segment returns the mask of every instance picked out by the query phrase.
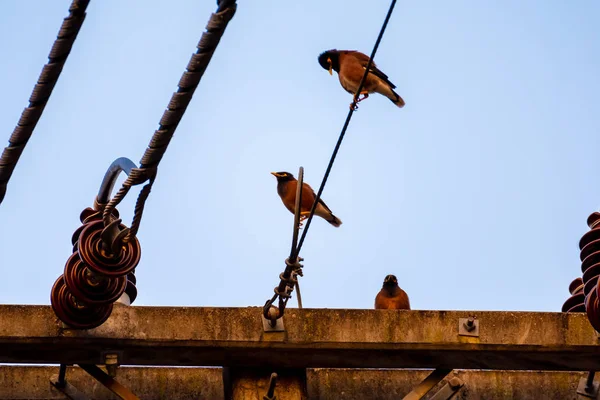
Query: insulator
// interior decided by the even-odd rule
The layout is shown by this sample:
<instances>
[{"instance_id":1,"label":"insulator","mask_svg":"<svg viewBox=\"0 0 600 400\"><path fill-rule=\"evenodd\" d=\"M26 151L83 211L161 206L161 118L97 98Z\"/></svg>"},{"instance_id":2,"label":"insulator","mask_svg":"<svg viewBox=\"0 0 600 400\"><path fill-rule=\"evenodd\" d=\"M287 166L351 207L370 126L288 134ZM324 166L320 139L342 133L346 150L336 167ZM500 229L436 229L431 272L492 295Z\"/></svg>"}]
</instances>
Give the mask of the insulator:
<instances>
[{"instance_id":1,"label":"insulator","mask_svg":"<svg viewBox=\"0 0 600 400\"><path fill-rule=\"evenodd\" d=\"M138 291L137 293L136 282L136 278L133 272L127 275L127 284L125 289L125 293L129 296L129 303L132 304L135 300L137 297Z\"/></svg>"},{"instance_id":2,"label":"insulator","mask_svg":"<svg viewBox=\"0 0 600 400\"><path fill-rule=\"evenodd\" d=\"M81 261L78 253L74 253L67 261L64 272L64 276L65 282L69 290L79 302L88 305L99 305L112 303L118 299L125 289L127 282L126 276L118 277L107 277L96 274L92 271Z\"/></svg>"},{"instance_id":3,"label":"insulator","mask_svg":"<svg viewBox=\"0 0 600 400\"><path fill-rule=\"evenodd\" d=\"M117 257L104 251L100 235L104 229L104 222L102 216L102 210L88 208L82 211L80 218L83 224L72 235L73 253L66 263L64 272L55 283L52 289L51 298L52 307L57 317L72 328L87 329L101 325L111 314L114 302L126 291L131 303L137 297L137 290L135 286L135 276L131 273L139 262L141 251L138 240L134 238L124 245L122 250ZM112 214L114 225L120 224L116 219L118 211L114 210ZM120 229L125 229L125 225L119 225Z\"/></svg>"},{"instance_id":4,"label":"insulator","mask_svg":"<svg viewBox=\"0 0 600 400\"><path fill-rule=\"evenodd\" d=\"M583 287L585 309L589 320L594 329L600 332L600 304L598 300L598 276L600 276L600 213L594 212L589 216L587 222L591 230L584 234L579 243L580 253L580 258L582 262L581 268L583 273L582 279Z\"/></svg>"},{"instance_id":5,"label":"insulator","mask_svg":"<svg viewBox=\"0 0 600 400\"><path fill-rule=\"evenodd\" d=\"M569 286L569 291L572 295L565 302L562 307L562 312L585 312L585 296L583 291L584 289L582 278L575 278Z\"/></svg>"},{"instance_id":6,"label":"insulator","mask_svg":"<svg viewBox=\"0 0 600 400\"><path fill-rule=\"evenodd\" d=\"M78 247L77 241L78 242L80 234L87 225L90 222L102 220L102 211L93 209L88 207L81 212L80 216L80 220L82 224L73 234L71 240L73 247L73 252L77 252ZM114 209L113 210L112 214L115 219L119 216L118 210Z\"/></svg>"},{"instance_id":7,"label":"insulator","mask_svg":"<svg viewBox=\"0 0 600 400\"><path fill-rule=\"evenodd\" d=\"M54 284L51 293L51 305L57 317L67 325L73 328L80 329L90 329L99 326L106 321L112 312L113 304L109 304L97 306L88 306L78 302L76 298L70 292L65 283L64 277L61 275Z\"/></svg>"},{"instance_id":8,"label":"insulator","mask_svg":"<svg viewBox=\"0 0 600 400\"><path fill-rule=\"evenodd\" d=\"M124 245L119 255L113 255L104 250L100 235L105 226L102 221L98 220L86 224L79 237L78 242L78 251L81 258L88 268L99 274L111 277L118 277L126 275L134 269L139 262L141 255L141 249L138 241L135 237ZM126 228L123 224L122 229Z\"/></svg>"}]
</instances>

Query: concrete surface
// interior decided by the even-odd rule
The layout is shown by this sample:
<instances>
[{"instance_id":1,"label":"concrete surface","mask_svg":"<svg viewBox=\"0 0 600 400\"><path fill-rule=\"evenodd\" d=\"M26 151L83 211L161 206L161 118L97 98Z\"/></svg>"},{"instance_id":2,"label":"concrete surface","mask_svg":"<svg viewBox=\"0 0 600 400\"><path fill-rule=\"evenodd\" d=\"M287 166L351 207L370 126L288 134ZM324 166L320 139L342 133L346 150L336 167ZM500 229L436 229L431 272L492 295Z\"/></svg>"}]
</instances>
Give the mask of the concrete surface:
<instances>
[{"instance_id":1,"label":"concrete surface","mask_svg":"<svg viewBox=\"0 0 600 400\"><path fill-rule=\"evenodd\" d=\"M436 367L486 369L581 370L600 370L600 348L597 335L583 313L490 312L472 311L402 311L394 310L288 309L284 318L286 332L263 332L260 307L233 308L147 307L116 305L112 315L104 325L87 331L68 329L61 325L49 306L0 305L0 363L83 363L102 364L107 351L118 354L121 363L127 365L148 365L313 368L325 367L380 368L432 368ZM475 316L480 322L480 337L459 336L459 318Z\"/></svg>"}]
</instances>

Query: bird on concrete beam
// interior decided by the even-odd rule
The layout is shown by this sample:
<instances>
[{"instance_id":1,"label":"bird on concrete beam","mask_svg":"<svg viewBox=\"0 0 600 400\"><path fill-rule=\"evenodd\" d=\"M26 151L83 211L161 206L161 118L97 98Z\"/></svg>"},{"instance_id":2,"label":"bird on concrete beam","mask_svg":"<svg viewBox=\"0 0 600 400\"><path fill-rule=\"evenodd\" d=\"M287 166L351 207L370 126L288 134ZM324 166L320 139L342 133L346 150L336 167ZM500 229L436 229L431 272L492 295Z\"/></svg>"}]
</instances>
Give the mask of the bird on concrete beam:
<instances>
[{"instance_id":1,"label":"bird on concrete beam","mask_svg":"<svg viewBox=\"0 0 600 400\"><path fill-rule=\"evenodd\" d=\"M375 309L399 309L410 310L410 304L409 299L405 291L398 286L398 282L396 276L392 275L387 275L384 280L382 288L375 298Z\"/></svg>"},{"instance_id":2,"label":"bird on concrete beam","mask_svg":"<svg viewBox=\"0 0 600 400\"><path fill-rule=\"evenodd\" d=\"M291 213L295 214L295 206L297 186L297 180L290 172L271 172L277 179L277 191L284 205ZM301 214L300 212L301 221L308 218L311 209L316 197L315 191L306 183L303 182L301 202ZM323 218L328 222L335 227L339 227L343 222L335 216L321 198L319 201L315 210L315 215Z\"/></svg>"},{"instance_id":3,"label":"bird on concrete beam","mask_svg":"<svg viewBox=\"0 0 600 400\"><path fill-rule=\"evenodd\" d=\"M339 50L333 49L324 52L318 56L318 63L332 75L332 69L337 72L342 87L348 92L354 95L359 86L369 60L368 56L360 52L352 50ZM357 103L367 98L370 93L378 93L383 95L390 99L397 107L403 107L405 103L401 96L393 90L397 87L389 80L387 75L377 68L376 64L372 61L369 73L359 95L364 97L356 99Z\"/></svg>"}]
</instances>

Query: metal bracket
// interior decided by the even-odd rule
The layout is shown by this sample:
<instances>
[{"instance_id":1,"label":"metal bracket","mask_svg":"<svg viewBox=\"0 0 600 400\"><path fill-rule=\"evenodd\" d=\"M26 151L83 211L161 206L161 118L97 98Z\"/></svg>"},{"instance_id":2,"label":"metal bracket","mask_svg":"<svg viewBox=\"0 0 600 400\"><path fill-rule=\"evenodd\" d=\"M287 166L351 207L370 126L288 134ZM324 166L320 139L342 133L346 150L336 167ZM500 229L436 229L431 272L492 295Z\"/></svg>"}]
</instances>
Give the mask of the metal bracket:
<instances>
[{"instance_id":1,"label":"metal bracket","mask_svg":"<svg viewBox=\"0 0 600 400\"><path fill-rule=\"evenodd\" d=\"M449 380L447 384L431 397L430 400L450 400L455 394L459 392L464 385L464 381L455 376Z\"/></svg>"},{"instance_id":2,"label":"metal bracket","mask_svg":"<svg viewBox=\"0 0 600 400\"><path fill-rule=\"evenodd\" d=\"M273 327L271 320L267 319L263 316L261 316L263 325L263 328L264 332L285 332L284 322L283 321L283 317L275 320L275 324Z\"/></svg>"},{"instance_id":3,"label":"metal bracket","mask_svg":"<svg viewBox=\"0 0 600 400\"><path fill-rule=\"evenodd\" d=\"M467 318L459 318L458 329L458 335L462 336L479 337L479 320L474 317Z\"/></svg>"},{"instance_id":4,"label":"metal bracket","mask_svg":"<svg viewBox=\"0 0 600 400\"><path fill-rule=\"evenodd\" d=\"M449 374L453 369L438 368L433 371L420 383L409 393L402 400L419 400L423 398L426 394Z\"/></svg>"},{"instance_id":5,"label":"metal bracket","mask_svg":"<svg viewBox=\"0 0 600 400\"><path fill-rule=\"evenodd\" d=\"M598 396L600 384L594 381L595 371L589 372L587 377L582 377L579 382L577 390L577 394L589 398L596 399Z\"/></svg>"}]
</instances>

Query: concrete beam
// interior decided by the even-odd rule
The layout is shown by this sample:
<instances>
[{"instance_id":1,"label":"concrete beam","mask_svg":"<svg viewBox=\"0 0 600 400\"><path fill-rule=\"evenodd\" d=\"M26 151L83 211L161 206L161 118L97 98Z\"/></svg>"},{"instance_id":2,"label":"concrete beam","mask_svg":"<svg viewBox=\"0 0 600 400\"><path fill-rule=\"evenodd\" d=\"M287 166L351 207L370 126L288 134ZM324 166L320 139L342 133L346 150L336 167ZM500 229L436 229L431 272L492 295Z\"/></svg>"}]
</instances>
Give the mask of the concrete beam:
<instances>
[{"instance_id":1,"label":"concrete beam","mask_svg":"<svg viewBox=\"0 0 600 400\"><path fill-rule=\"evenodd\" d=\"M578 382L588 374L582 372L500 371L459 370L452 373L423 398L430 399L455 375L465 384L454 398L466 400L500 400L511 399L532 400L545 399L550 400L585 399L577 395ZM366 399L393 400L401 399L431 372L423 370L411 370L309 369L305 375L308 394L308 398L324 400L362 400ZM184 368L124 367L119 369L116 379L139 397L146 400L172 400L223 399L222 368ZM0 400L14 399L51 400L65 399L64 395L50 385L49 377L58 373L58 367L24 366L0 366ZM69 367L67 373L67 381L91 399L100 400L113 400L117 398L79 368ZM255 370L253 379L248 375L239 382L242 390L234 394L234 400L263 400L270 370ZM297 386L293 379L286 378L286 371L281 371L282 379L277 383L275 394L278 399L300 399L304 396L289 397L291 393L297 393Z\"/></svg>"},{"instance_id":2,"label":"concrete beam","mask_svg":"<svg viewBox=\"0 0 600 400\"><path fill-rule=\"evenodd\" d=\"M0 363L103 364L105 353L117 353L122 365L153 365L303 368L434 368L564 370L600 370L600 348L597 335L583 313L486 312L480 311L410 311L319 309L288 309L284 318L285 332L264 332L260 307L237 308L131 307L116 304L113 314L105 324L92 330L82 331L65 328L57 319L49 306L0 306ZM479 337L459 335L459 318L475 316L479 322Z\"/></svg>"}]
</instances>

